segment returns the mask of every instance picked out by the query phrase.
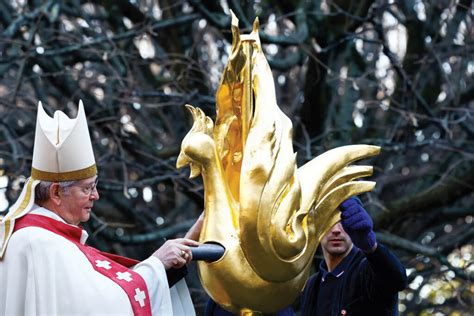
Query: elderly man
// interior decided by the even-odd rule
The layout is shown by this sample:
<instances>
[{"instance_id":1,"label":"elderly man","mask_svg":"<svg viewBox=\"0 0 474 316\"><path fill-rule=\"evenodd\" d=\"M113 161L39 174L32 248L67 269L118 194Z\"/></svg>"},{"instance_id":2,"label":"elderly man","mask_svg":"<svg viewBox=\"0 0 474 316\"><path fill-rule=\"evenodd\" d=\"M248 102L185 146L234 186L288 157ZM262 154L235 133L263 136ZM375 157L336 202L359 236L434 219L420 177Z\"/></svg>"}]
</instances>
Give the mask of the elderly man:
<instances>
[{"instance_id":1,"label":"elderly man","mask_svg":"<svg viewBox=\"0 0 474 316\"><path fill-rule=\"evenodd\" d=\"M52 119L45 113L40 102L38 111L31 177L27 181L19 198L3 219L0 226L0 306L0 315L71 315L75 314L94 315L170 315L174 314L185 315L194 314L193 306L184 280L179 277L171 285L166 276L174 269L183 267L192 257L189 246L198 246L197 242L187 238L169 240L151 256L142 262L102 252L86 245L87 234L79 225L89 219L94 202L100 198L97 189L98 176L82 102L79 106L77 118L69 119L64 113L57 111ZM199 232L201 223L199 220L187 235L196 236Z\"/></svg>"},{"instance_id":2,"label":"elderly man","mask_svg":"<svg viewBox=\"0 0 474 316\"><path fill-rule=\"evenodd\" d=\"M333 226L323 238L321 243L324 259L320 266L319 272L311 277L305 287L302 297L301 304L303 316L315 315L319 316L344 315L397 315L397 293L405 288L407 280L405 270L397 258L384 246L376 242L376 238L372 228L372 221L359 200L355 198L350 198L341 204L341 221Z\"/></svg>"}]
</instances>

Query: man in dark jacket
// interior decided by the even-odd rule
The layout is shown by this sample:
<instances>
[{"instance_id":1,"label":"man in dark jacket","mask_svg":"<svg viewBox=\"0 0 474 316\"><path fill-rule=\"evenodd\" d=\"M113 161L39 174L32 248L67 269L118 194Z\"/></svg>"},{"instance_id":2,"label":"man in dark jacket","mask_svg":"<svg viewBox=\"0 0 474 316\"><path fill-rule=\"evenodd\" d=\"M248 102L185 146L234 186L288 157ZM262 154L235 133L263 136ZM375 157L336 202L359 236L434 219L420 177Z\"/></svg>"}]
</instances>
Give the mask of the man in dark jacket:
<instances>
[{"instance_id":1,"label":"man in dark jacket","mask_svg":"<svg viewBox=\"0 0 474 316\"><path fill-rule=\"evenodd\" d=\"M377 243L373 229L373 222L358 199L350 198L341 204L341 222L334 225L324 237L321 242L324 259L318 272L309 279L305 287L301 300L302 315L330 316L341 315L398 315L398 292L404 289L407 281L405 269L400 262L386 247Z\"/></svg>"}]
</instances>

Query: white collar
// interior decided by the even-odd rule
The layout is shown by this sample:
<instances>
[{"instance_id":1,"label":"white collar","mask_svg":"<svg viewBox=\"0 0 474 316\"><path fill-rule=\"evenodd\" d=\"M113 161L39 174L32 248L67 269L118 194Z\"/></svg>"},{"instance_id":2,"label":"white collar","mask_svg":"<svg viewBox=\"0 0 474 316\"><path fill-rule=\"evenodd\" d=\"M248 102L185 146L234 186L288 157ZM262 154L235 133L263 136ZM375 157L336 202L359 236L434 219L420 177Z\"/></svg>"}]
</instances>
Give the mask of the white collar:
<instances>
[{"instance_id":1,"label":"white collar","mask_svg":"<svg viewBox=\"0 0 474 316\"><path fill-rule=\"evenodd\" d=\"M58 221L77 228L79 226L69 224L62 219L59 215L46 208L38 206L39 205L34 204L31 211L28 213L31 214L40 215L45 216ZM84 245L89 235L88 234L85 230L81 228L82 232L81 238L80 239L80 243Z\"/></svg>"}]
</instances>

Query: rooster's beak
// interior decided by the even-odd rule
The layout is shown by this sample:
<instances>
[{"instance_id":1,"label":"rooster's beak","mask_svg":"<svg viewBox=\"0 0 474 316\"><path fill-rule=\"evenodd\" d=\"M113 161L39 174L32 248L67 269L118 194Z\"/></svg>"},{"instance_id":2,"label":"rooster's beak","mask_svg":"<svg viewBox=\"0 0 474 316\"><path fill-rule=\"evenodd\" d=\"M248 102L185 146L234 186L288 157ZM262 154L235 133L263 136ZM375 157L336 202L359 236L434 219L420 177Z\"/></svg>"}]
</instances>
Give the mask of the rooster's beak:
<instances>
[{"instance_id":1,"label":"rooster's beak","mask_svg":"<svg viewBox=\"0 0 474 316\"><path fill-rule=\"evenodd\" d=\"M190 163L190 159L182 152L180 152L179 156L178 156L176 164L176 168L180 169L181 168L189 164Z\"/></svg>"},{"instance_id":2,"label":"rooster's beak","mask_svg":"<svg viewBox=\"0 0 474 316\"><path fill-rule=\"evenodd\" d=\"M201 167L198 165L192 162L192 161L187 155L182 152L181 152L177 158L176 167L179 169L188 165L190 166L190 174L189 178L194 178L201 174Z\"/></svg>"}]
</instances>

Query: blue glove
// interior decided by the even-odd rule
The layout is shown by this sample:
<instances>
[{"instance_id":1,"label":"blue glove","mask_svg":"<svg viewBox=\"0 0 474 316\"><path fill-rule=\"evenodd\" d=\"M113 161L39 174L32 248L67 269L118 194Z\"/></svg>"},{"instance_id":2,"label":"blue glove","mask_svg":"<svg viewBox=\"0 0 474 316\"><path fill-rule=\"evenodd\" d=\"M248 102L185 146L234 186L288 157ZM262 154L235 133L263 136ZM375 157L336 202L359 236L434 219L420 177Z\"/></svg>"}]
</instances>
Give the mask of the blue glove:
<instances>
[{"instance_id":1,"label":"blue glove","mask_svg":"<svg viewBox=\"0 0 474 316\"><path fill-rule=\"evenodd\" d=\"M352 240L354 245L365 252L373 250L376 243L375 233L373 231L373 221L363 207L359 199L352 197L342 203L340 207L341 209L341 224Z\"/></svg>"}]
</instances>

